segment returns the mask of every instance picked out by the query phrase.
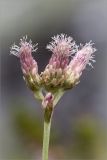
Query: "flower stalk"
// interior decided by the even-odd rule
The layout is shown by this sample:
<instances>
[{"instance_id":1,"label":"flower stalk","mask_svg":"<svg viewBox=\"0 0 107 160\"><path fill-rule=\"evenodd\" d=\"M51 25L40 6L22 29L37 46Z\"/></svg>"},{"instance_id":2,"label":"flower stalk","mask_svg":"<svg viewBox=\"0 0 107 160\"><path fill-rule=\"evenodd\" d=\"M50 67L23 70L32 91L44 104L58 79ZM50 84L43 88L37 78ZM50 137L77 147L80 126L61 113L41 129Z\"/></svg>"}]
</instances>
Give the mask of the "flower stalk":
<instances>
[{"instance_id":1,"label":"flower stalk","mask_svg":"<svg viewBox=\"0 0 107 160\"><path fill-rule=\"evenodd\" d=\"M43 143L42 156L42 160L48 160L48 153L49 147L50 133L51 124L53 111L52 109L48 109L46 108L44 112L44 126L43 139Z\"/></svg>"}]
</instances>

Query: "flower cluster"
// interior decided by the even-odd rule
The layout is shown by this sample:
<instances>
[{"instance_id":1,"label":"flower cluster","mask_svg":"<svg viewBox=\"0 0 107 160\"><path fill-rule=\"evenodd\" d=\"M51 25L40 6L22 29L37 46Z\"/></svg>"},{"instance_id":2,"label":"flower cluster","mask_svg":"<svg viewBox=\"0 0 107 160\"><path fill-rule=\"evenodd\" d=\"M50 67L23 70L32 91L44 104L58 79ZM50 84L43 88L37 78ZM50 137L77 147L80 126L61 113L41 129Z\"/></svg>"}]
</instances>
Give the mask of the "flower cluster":
<instances>
[{"instance_id":1,"label":"flower cluster","mask_svg":"<svg viewBox=\"0 0 107 160\"><path fill-rule=\"evenodd\" d=\"M15 55L15 56L19 57L21 65L21 68L25 79L28 85L34 92L38 90L39 91L43 89L47 92L43 99L42 105L43 103L44 108L48 105L52 104L53 97L52 93L56 93L59 89L61 89L65 90L71 88L76 85L79 81L81 75L87 64L90 66L92 66L91 62L95 62L94 58L94 54L93 53L97 50L93 47L93 43L89 42L84 45L80 45L80 47L78 47L72 37L69 36L68 38L66 34L62 34L53 37L51 42L47 46L46 48L50 50L52 53L52 55L44 71L39 75L38 72L38 67L37 63L32 56L32 52L36 52L37 48L37 44L33 45L31 39L28 43L27 41L27 37L22 37L24 38L20 40L20 47L14 44L11 48L11 54Z\"/></svg>"},{"instance_id":2,"label":"flower cluster","mask_svg":"<svg viewBox=\"0 0 107 160\"><path fill-rule=\"evenodd\" d=\"M75 42L72 37L67 37L67 35L63 34L60 35L56 35L58 36L52 38L52 42L48 45L47 44L47 49L48 49L53 52L51 59L50 57L49 63L46 67L44 71L41 75L42 75L42 81L46 88L49 90L60 88L65 88L63 89L71 88L78 83L83 70L84 70L87 64L88 64L91 66L92 66L90 61L95 62L95 60L93 60L94 55L92 54L97 50L91 46L94 45L90 42L88 43L84 46L81 45L80 50L79 48L75 43Z\"/></svg>"}]
</instances>

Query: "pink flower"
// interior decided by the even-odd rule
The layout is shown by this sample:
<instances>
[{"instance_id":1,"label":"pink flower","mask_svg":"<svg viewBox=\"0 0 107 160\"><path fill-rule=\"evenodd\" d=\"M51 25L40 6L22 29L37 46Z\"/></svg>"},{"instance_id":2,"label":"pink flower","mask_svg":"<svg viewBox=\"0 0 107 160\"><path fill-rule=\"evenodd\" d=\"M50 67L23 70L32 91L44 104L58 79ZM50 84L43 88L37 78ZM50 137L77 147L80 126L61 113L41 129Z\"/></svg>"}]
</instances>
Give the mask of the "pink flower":
<instances>
[{"instance_id":1,"label":"pink flower","mask_svg":"<svg viewBox=\"0 0 107 160\"><path fill-rule=\"evenodd\" d=\"M32 54L32 52L36 52L37 48L34 48L38 45L36 44L37 45L32 45L32 41L30 40L29 42L25 41L27 40L27 35L25 38L24 36L21 40L20 38L20 47L18 47L18 46L14 44L11 48L11 49L10 53L18 57L19 59L20 57L20 61L23 74L26 76L30 74L34 76L38 73L38 69L37 62L33 59Z\"/></svg>"},{"instance_id":2,"label":"pink flower","mask_svg":"<svg viewBox=\"0 0 107 160\"><path fill-rule=\"evenodd\" d=\"M70 61L71 57L74 53L78 51L78 47L73 40L73 38L69 36L68 38L67 35L63 34L52 37L52 41L48 46L47 44L47 49L49 49L53 53L49 61L49 63L46 67L44 71L41 75L42 75L42 82L48 90L49 89L54 88L63 87L63 86L65 82L65 70L67 67Z\"/></svg>"},{"instance_id":3,"label":"pink flower","mask_svg":"<svg viewBox=\"0 0 107 160\"><path fill-rule=\"evenodd\" d=\"M66 81L67 79L66 83L68 87L66 88L70 88L74 86L79 83L80 76L81 76L83 71L86 67L87 64L92 67L93 67L91 63L92 62L90 61L95 62L94 58L94 54L93 53L97 50L91 45L93 45L90 41L88 44L87 42L85 46L79 46L82 47L76 54L71 61L67 67L65 71L66 73Z\"/></svg>"},{"instance_id":4,"label":"pink flower","mask_svg":"<svg viewBox=\"0 0 107 160\"><path fill-rule=\"evenodd\" d=\"M59 35L52 37L52 43L51 41L49 45L47 45L47 49L48 49L53 52L52 56L49 62L49 65L53 65L51 66L57 69L58 68L64 69L68 64L69 62L69 57L73 54L78 50L78 47L73 40L73 38L69 36L68 38L66 34L62 34L60 35Z\"/></svg>"},{"instance_id":5,"label":"pink flower","mask_svg":"<svg viewBox=\"0 0 107 160\"><path fill-rule=\"evenodd\" d=\"M83 70L85 69L87 64L92 67L93 67L91 63L92 62L90 61L95 62L94 58L94 54L93 54L96 50L92 45L94 44L90 42L88 43L86 43L86 45L82 47L82 49L77 52L73 59L73 61L72 59L69 65L69 69L70 68L72 72L75 72L81 75Z\"/></svg>"}]
</instances>

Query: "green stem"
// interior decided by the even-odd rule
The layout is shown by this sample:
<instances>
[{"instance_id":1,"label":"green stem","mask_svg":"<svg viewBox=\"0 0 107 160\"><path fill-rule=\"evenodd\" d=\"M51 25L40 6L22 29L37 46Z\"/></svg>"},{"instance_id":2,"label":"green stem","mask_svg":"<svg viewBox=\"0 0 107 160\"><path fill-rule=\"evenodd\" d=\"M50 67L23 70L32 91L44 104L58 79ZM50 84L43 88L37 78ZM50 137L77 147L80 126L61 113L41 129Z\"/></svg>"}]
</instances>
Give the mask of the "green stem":
<instances>
[{"instance_id":1,"label":"green stem","mask_svg":"<svg viewBox=\"0 0 107 160\"><path fill-rule=\"evenodd\" d=\"M50 132L51 125L52 113L52 111L53 113L52 108L48 108L48 110L46 107L44 114L44 126L43 141L43 145L42 156L42 160L48 160L48 154L49 146Z\"/></svg>"},{"instance_id":2,"label":"green stem","mask_svg":"<svg viewBox=\"0 0 107 160\"><path fill-rule=\"evenodd\" d=\"M64 92L64 90L63 89L59 89L54 95L54 101L53 106L57 106L56 105L59 101L62 96L63 96Z\"/></svg>"},{"instance_id":3,"label":"green stem","mask_svg":"<svg viewBox=\"0 0 107 160\"><path fill-rule=\"evenodd\" d=\"M38 90L34 92L34 97L39 100L42 101L44 97L41 90Z\"/></svg>"}]
</instances>

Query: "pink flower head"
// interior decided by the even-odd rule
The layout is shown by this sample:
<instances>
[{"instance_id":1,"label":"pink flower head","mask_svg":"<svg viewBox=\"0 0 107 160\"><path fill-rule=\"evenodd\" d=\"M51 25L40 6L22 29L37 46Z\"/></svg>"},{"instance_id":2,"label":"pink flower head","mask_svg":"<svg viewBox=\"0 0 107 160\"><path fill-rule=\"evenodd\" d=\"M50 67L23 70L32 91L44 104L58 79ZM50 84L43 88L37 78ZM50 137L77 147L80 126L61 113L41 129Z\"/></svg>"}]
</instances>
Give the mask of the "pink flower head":
<instances>
[{"instance_id":1,"label":"pink flower head","mask_svg":"<svg viewBox=\"0 0 107 160\"><path fill-rule=\"evenodd\" d=\"M46 67L44 71L43 73L42 71L42 82L48 90L51 90L53 88L64 88L66 81L66 73L65 71L67 67L68 66L72 55L78 51L78 47L73 40L73 38L69 36L68 38L66 34L63 34L52 37L52 41L48 46L47 44L47 49L48 49L53 52L52 57L50 59L49 63Z\"/></svg>"},{"instance_id":2,"label":"pink flower head","mask_svg":"<svg viewBox=\"0 0 107 160\"><path fill-rule=\"evenodd\" d=\"M33 59L32 54L32 52L36 52L37 48L37 46L36 48L37 44L35 45L32 45L32 41L30 40L29 42L25 41L27 40L27 35L25 38L24 36L21 40L20 38L20 47L14 44L11 48L11 49L10 53L18 57L19 59L20 57L20 60L22 71L24 75L29 75L29 74L33 75L37 74L38 70L37 62Z\"/></svg>"},{"instance_id":3,"label":"pink flower head","mask_svg":"<svg viewBox=\"0 0 107 160\"><path fill-rule=\"evenodd\" d=\"M83 70L85 69L87 64L88 64L88 65L93 67L91 63L91 61L94 62L96 61L93 59L94 57L93 53L96 51L95 47L94 49L92 45L94 44L90 42L88 43L86 43L86 45L82 47L82 49L77 52L73 59L73 61L72 59L69 65L69 66L73 73L74 72L75 72L81 75Z\"/></svg>"},{"instance_id":4,"label":"pink flower head","mask_svg":"<svg viewBox=\"0 0 107 160\"><path fill-rule=\"evenodd\" d=\"M52 56L49 62L49 65L51 65L55 68L57 69L58 68L64 69L68 64L69 62L69 57L73 54L78 50L78 48L74 41L73 42L73 38L69 36L68 38L66 34L62 34L60 35L59 35L52 37L52 43L51 41L49 45L47 45L47 49L48 49L53 52Z\"/></svg>"}]
</instances>

